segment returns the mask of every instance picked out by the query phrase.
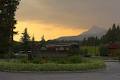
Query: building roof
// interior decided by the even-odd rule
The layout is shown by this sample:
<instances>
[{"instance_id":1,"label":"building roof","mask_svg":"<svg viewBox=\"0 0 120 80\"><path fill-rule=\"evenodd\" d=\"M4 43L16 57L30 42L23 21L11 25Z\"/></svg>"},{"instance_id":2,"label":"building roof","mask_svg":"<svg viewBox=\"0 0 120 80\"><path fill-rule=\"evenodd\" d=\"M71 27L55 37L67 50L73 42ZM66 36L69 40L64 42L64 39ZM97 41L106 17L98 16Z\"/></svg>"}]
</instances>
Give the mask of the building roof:
<instances>
[{"instance_id":1,"label":"building roof","mask_svg":"<svg viewBox=\"0 0 120 80\"><path fill-rule=\"evenodd\" d=\"M108 46L109 49L120 49L120 43L110 43Z\"/></svg>"}]
</instances>

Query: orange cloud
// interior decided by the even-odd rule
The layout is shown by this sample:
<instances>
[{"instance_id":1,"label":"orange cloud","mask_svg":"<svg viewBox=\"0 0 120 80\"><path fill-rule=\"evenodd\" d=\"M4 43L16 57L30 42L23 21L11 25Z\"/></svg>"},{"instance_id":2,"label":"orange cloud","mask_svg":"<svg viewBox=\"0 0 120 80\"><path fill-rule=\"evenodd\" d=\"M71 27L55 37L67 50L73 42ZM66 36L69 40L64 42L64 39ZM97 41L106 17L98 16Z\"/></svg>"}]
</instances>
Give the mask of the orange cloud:
<instances>
[{"instance_id":1,"label":"orange cloud","mask_svg":"<svg viewBox=\"0 0 120 80\"><path fill-rule=\"evenodd\" d=\"M17 26L16 31L20 32L18 34L14 36L14 40L20 41L20 37L22 36L21 33L25 30L23 29L28 28L28 31L31 37L34 35L36 40L38 41L42 38L40 37L44 35L46 40L50 39L54 39L59 37L62 36L68 36L77 35L87 30L85 29L70 28L65 26L52 24L44 24L46 23L42 24L44 23L30 22L32 21L25 22L19 21L17 25L16 24L16 28Z\"/></svg>"}]
</instances>

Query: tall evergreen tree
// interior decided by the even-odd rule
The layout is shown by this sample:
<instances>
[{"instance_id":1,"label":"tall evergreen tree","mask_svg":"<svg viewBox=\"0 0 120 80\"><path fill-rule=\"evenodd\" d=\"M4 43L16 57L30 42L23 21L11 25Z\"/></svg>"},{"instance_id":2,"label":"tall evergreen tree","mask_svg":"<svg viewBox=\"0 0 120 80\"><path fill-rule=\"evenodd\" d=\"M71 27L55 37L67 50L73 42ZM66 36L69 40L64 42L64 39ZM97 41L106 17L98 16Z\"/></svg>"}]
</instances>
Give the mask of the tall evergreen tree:
<instances>
[{"instance_id":1,"label":"tall evergreen tree","mask_svg":"<svg viewBox=\"0 0 120 80\"><path fill-rule=\"evenodd\" d=\"M32 42L35 42L35 37L33 35L32 40Z\"/></svg>"},{"instance_id":2,"label":"tall evergreen tree","mask_svg":"<svg viewBox=\"0 0 120 80\"><path fill-rule=\"evenodd\" d=\"M33 35L31 43L31 48L33 49L35 45L35 37Z\"/></svg>"},{"instance_id":3,"label":"tall evergreen tree","mask_svg":"<svg viewBox=\"0 0 120 80\"><path fill-rule=\"evenodd\" d=\"M13 35L17 32L12 31L15 29L16 20L15 19L15 14L17 7L19 4L20 0L0 0L0 53L7 53L8 52L13 40Z\"/></svg>"},{"instance_id":4,"label":"tall evergreen tree","mask_svg":"<svg viewBox=\"0 0 120 80\"><path fill-rule=\"evenodd\" d=\"M120 42L120 29L119 24L117 27L114 23L111 29L110 27L106 34L102 37L102 42L105 43L109 43Z\"/></svg>"},{"instance_id":5,"label":"tall evergreen tree","mask_svg":"<svg viewBox=\"0 0 120 80\"><path fill-rule=\"evenodd\" d=\"M27 28L25 28L24 32L22 34L23 36L21 38L22 45L25 52L26 54L29 49L30 45L29 46L30 41L30 37L28 33Z\"/></svg>"},{"instance_id":6,"label":"tall evergreen tree","mask_svg":"<svg viewBox=\"0 0 120 80\"><path fill-rule=\"evenodd\" d=\"M117 41L120 41L120 26L118 24L117 28L117 32L116 33L117 37Z\"/></svg>"},{"instance_id":7,"label":"tall evergreen tree","mask_svg":"<svg viewBox=\"0 0 120 80\"><path fill-rule=\"evenodd\" d=\"M44 35L41 37L40 46L41 47L45 46L46 42L44 36Z\"/></svg>"}]
</instances>

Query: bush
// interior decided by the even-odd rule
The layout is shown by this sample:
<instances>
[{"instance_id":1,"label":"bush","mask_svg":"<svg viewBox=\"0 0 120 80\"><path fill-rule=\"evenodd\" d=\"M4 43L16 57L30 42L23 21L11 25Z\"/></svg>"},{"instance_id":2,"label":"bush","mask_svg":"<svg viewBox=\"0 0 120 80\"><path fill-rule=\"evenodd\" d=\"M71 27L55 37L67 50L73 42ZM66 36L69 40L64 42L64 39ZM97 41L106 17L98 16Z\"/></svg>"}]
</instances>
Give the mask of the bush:
<instances>
[{"instance_id":1,"label":"bush","mask_svg":"<svg viewBox=\"0 0 120 80\"><path fill-rule=\"evenodd\" d=\"M37 57L33 58L33 60L31 60L31 62L37 64L41 64L48 63L48 59L43 57L44 58L40 58Z\"/></svg>"},{"instance_id":2,"label":"bush","mask_svg":"<svg viewBox=\"0 0 120 80\"><path fill-rule=\"evenodd\" d=\"M71 64L76 63L81 63L82 61L82 57L79 55L73 55L75 56L71 56L63 58L50 58L48 59L48 63L53 63L62 64L66 64L73 63Z\"/></svg>"},{"instance_id":3,"label":"bush","mask_svg":"<svg viewBox=\"0 0 120 80\"><path fill-rule=\"evenodd\" d=\"M82 61L82 57L79 55L74 55L76 56L72 56L67 59L67 63L81 63Z\"/></svg>"},{"instance_id":4,"label":"bush","mask_svg":"<svg viewBox=\"0 0 120 80\"><path fill-rule=\"evenodd\" d=\"M18 60L22 63L29 63L30 61L26 58L22 58Z\"/></svg>"}]
</instances>

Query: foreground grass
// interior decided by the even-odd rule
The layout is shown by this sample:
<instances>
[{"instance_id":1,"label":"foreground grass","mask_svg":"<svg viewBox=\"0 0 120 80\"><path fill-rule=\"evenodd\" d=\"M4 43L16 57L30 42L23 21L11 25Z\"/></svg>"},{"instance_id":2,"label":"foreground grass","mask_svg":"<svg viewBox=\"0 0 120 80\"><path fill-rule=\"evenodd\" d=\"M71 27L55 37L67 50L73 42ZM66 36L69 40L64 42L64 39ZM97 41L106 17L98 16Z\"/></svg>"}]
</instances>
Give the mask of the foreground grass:
<instances>
[{"instance_id":1,"label":"foreground grass","mask_svg":"<svg viewBox=\"0 0 120 80\"><path fill-rule=\"evenodd\" d=\"M74 64L61 64L51 63L41 64L27 63L20 63L10 62L4 61L0 61L0 71L11 71L9 72L16 71L84 71L91 70L100 69L105 67L105 65L103 61L98 59L92 59L94 60L89 59L91 60L82 63Z\"/></svg>"}]
</instances>

